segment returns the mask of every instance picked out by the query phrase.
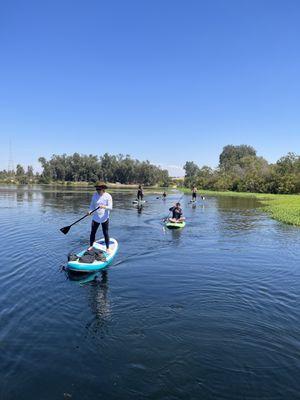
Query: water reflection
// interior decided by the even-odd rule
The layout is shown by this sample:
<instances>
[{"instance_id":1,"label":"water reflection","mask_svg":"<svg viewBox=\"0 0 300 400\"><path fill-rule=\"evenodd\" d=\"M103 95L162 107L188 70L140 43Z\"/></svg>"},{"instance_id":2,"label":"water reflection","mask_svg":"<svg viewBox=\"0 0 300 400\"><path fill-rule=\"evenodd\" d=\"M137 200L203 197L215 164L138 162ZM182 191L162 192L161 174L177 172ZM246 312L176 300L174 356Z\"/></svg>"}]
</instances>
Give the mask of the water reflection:
<instances>
[{"instance_id":1,"label":"water reflection","mask_svg":"<svg viewBox=\"0 0 300 400\"><path fill-rule=\"evenodd\" d=\"M91 273L80 273L72 271L72 270L67 269L65 270L66 272L67 278L71 281L77 282L78 284L83 285L87 283L89 283L96 280L99 274L99 272Z\"/></svg>"},{"instance_id":2,"label":"water reflection","mask_svg":"<svg viewBox=\"0 0 300 400\"><path fill-rule=\"evenodd\" d=\"M143 209L143 205L139 205L135 207L137 208L137 212L140 216L142 213Z\"/></svg>"},{"instance_id":3,"label":"water reflection","mask_svg":"<svg viewBox=\"0 0 300 400\"><path fill-rule=\"evenodd\" d=\"M95 315L96 319L100 321L104 318L108 317L110 314L110 305L108 299L108 270L102 270L99 275L95 278L90 286L89 301L89 305L93 314Z\"/></svg>"},{"instance_id":4,"label":"water reflection","mask_svg":"<svg viewBox=\"0 0 300 400\"><path fill-rule=\"evenodd\" d=\"M86 220L65 236L58 232L58 228L74 221L86 211L93 189L79 190L73 188L53 189L47 187L30 190L21 188L17 201L17 190L5 189L0 192L1 273L0 278L0 342L2 346L0 376L0 398L5 400L26 398L50 400L59 398L71 387L76 398L83 400L96 398L138 400L146 393L152 398L187 398L244 400L259 399L299 398L299 348L300 236L298 228L284 226L270 219L258 209L254 210L253 199L207 198L204 209L199 202L196 208L190 208L188 195L182 200L187 226L181 230L165 230L164 236L162 218L168 215L169 208L180 196L176 193L163 202L147 194L147 203L139 214L132 204L133 192L113 191L114 207L112 214L111 234L120 241L120 253L113 264L121 267L95 274L71 277L66 282L52 265L61 265L70 251L77 251L87 246L90 221ZM46 361L41 369L41 358ZM57 365L61 370L58 378Z\"/></svg>"},{"instance_id":5,"label":"water reflection","mask_svg":"<svg viewBox=\"0 0 300 400\"><path fill-rule=\"evenodd\" d=\"M68 279L77 283L81 285L88 285L88 304L92 313L95 317L92 321L87 324L86 327L88 329L92 328L93 332L97 332L98 328L102 327L104 320L110 316L110 305L108 299L108 271L104 270L95 273L85 274L73 272L68 270L67 272Z\"/></svg>"},{"instance_id":6,"label":"water reflection","mask_svg":"<svg viewBox=\"0 0 300 400\"><path fill-rule=\"evenodd\" d=\"M181 245L180 244L180 240L183 232L183 229L172 229L170 230L171 232L173 243L177 246Z\"/></svg>"},{"instance_id":7,"label":"water reflection","mask_svg":"<svg viewBox=\"0 0 300 400\"><path fill-rule=\"evenodd\" d=\"M228 233L233 234L238 233L240 234L245 231L251 231L257 229L257 223L260 216L257 209L258 203L257 199L247 198L223 197L219 197L215 199L216 203L216 208L218 216L218 227L220 232Z\"/></svg>"}]
</instances>

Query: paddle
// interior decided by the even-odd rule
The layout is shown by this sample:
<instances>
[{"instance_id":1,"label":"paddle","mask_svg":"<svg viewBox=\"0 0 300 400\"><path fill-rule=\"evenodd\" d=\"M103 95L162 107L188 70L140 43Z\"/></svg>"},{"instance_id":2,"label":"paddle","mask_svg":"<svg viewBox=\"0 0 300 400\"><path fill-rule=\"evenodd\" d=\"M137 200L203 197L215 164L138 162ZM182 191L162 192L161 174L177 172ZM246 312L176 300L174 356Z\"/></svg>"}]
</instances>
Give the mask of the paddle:
<instances>
[{"instance_id":1,"label":"paddle","mask_svg":"<svg viewBox=\"0 0 300 400\"><path fill-rule=\"evenodd\" d=\"M68 226L66 226L62 228L60 228L60 231L65 234L67 234L72 226L79 222L88 216L93 213L98 209L100 208L99 206L93 210L89 213L85 215L70 225Z\"/></svg>"}]
</instances>

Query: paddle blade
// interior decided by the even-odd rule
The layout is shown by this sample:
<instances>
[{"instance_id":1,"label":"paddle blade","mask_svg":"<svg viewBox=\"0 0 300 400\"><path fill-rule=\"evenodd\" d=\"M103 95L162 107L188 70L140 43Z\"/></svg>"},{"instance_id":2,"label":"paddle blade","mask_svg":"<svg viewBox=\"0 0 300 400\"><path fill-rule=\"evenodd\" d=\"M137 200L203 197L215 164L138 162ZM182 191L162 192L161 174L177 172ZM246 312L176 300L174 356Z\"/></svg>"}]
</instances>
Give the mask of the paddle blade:
<instances>
[{"instance_id":1,"label":"paddle blade","mask_svg":"<svg viewBox=\"0 0 300 400\"><path fill-rule=\"evenodd\" d=\"M69 231L71 227L72 226L67 226L60 229L60 230L63 234L67 234Z\"/></svg>"}]
</instances>

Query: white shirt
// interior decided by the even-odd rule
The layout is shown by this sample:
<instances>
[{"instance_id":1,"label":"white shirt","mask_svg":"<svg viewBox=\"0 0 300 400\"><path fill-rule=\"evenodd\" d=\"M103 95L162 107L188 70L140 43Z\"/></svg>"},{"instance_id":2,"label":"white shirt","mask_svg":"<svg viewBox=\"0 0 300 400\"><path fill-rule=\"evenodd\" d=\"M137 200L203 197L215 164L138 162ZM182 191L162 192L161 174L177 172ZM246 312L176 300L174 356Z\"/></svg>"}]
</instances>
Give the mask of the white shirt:
<instances>
[{"instance_id":1,"label":"white shirt","mask_svg":"<svg viewBox=\"0 0 300 400\"><path fill-rule=\"evenodd\" d=\"M104 192L101 196L96 192L93 196L90 205L90 211L94 210L96 208L101 205L105 206L105 208L100 208L92 214L93 216L93 220L99 223L103 223L107 221L109 219L110 211L113 207L112 196L108 193Z\"/></svg>"}]
</instances>

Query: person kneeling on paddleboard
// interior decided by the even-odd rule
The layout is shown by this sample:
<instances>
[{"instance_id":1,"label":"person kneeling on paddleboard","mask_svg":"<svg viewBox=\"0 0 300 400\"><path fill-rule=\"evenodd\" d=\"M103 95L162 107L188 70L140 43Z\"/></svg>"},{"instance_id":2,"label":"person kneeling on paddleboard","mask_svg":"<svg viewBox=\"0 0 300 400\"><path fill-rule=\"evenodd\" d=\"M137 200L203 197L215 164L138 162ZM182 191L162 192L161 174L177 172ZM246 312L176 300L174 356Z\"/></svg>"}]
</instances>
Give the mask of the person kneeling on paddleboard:
<instances>
[{"instance_id":1,"label":"person kneeling on paddleboard","mask_svg":"<svg viewBox=\"0 0 300 400\"><path fill-rule=\"evenodd\" d=\"M137 193L137 200L141 200L142 202L143 198L144 194L143 195L143 190L141 185L139 185Z\"/></svg>"},{"instance_id":2,"label":"person kneeling on paddleboard","mask_svg":"<svg viewBox=\"0 0 300 400\"><path fill-rule=\"evenodd\" d=\"M171 213L172 211L172 218L169 218L169 221L172 222L181 222L185 220L186 219L182 216L183 214L180 203L176 203L175 206L171 207L169 210Z\"/></svg>"},{"instance_id":3,"label":"person kneeling on paddleboard","mask_svg":"<svg viewBox=\"0 0 300 400\"><path fill-rule=\"evenodd\" d=\"M95 241L96 233L98 229L100 224L101 224L107 250L107 252L110 252L109 247L109 216L113 206L112 198L110 194L106 192L107 187L105 183L101 182L96 182L95 186L96 192L93 196L90 205L90 210L87 214L91 214L91 211L98 207L99 207L97 211L93 213L93 218L91 227L90 242L90 246L89 250L92 249L93 245Z\"/></svg>"}]
</instances>

